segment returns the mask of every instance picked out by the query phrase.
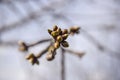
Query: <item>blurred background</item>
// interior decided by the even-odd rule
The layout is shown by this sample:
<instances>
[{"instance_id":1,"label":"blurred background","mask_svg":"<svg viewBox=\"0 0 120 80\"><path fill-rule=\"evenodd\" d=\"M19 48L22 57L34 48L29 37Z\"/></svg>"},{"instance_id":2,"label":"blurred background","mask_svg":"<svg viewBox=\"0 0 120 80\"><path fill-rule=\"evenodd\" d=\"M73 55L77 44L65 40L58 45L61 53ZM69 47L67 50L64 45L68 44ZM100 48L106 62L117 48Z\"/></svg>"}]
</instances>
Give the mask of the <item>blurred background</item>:
<instances>
[{"instance_id":1,"label":"blurred background","mask_svg":"<svg viewBox=\"0 0 120 80\"><path fill-rule=\"evenodd\" d=\"M65 80L120 80L120 0L0 0L0 80L61 80L61 54L59 50L54 60L50 62L47 61L44 55L40 60L39 58L40 64L38 67L37 65L33 66L24 58L27 53L23 53L18 50L18 46L17 41L22 40L28 43L38 41L45 38L49 38L50 36L47 32L47 28L52 28L54 24L55 24L62 28L63 29L68 28L74 25L80 26L82 28L79 35L76 35L72 37L69 37L68 41L70 45L69 49L71 49L75 51L80 51L85 52L85 54L81 59L77 56L70 54L65 53ZM42 44L37 46L33 48L31 48L30 52L36 53L40 51L45 48L48 44L47 42L46 44Z\"/></svg>"}]
</instances>

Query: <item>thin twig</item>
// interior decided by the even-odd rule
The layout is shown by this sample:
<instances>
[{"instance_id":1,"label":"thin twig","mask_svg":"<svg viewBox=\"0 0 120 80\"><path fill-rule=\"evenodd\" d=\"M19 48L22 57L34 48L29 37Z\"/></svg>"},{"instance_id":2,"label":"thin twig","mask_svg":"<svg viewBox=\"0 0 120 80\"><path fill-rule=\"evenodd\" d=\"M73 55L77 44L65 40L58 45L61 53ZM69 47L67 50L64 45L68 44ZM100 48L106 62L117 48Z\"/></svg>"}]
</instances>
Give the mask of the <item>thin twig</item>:
<instances>
[{"instance_id":1,"label":"thin twig","mask_svg":"<svg viewBox=\"0 0 120 80\"><path fill-rule=\"evenodd\" d=\"M62 48L64 51L69 53L70 54L76 55L77 56L81 58L86 54L83 52L76 52L72 50Z\"/></svg>"},{"instance_id":2,"label":"thin twig","mask_svg":"<svg viewBox=\"0 0 120 80\"><path fill-rule=\"evenodd\" d=\"M82 29L81 31L83 32L84 36L86 36L86 39L87 37L89 41L90 41L95 45L96 45L97 48L101 51L105 51L106 49L106 47L104 46L97 40L85 30Z\"/></svg>"},{"instance_id":3,"label":"thin twig","mask_svg":"<svg viewBox=\"0 0 120 80\"><path fill-rule=\"evenodd\" d=\"M65 51L62 47L61 49L61 53L62 51L61 56L61 80L65 80Z\"/></svg>"},{"instance_id":4,"label":"thin twig","mask_svg":"<svg viewBox=\"0 0 120 80\"><path fill-rule=\"evenodd\" d=\"M17 46L17 42L15 41L7 42L3 42L1 39L0 44L0 46Z\"/></svg>"},{"instance_id":5,"label":"thin twig","mask_svg":"<svg viewBox=\"0 0 120 80\"><path fill-rule=\"evenodd\" d=\"M114 51L108 47L103 45L104 44L102 44L96 39L85 30L82 29L82 33L83 32L85 37L89 39L88 40L92 42L98 49L99 50L105 52L103 51L108 52L119 54L119 52Z\"/></svg>"},{"instance_id":6,"label":"thin twig","mask_svg":"<svg viewBox=\"0 0 120 80\"><path fill-rule=\"evenodd\" d=\"M39 44L47 42L52 41L52 39L45 39L41 40L37 42L27 45L27 47L32 47Z\"/></svg>"},{"instance_id":7,"label":"thin twig","mask_svg":"<svg viewBox=\"0 0 120 80\"><path fill-rule=\"evenodd\" d=\"M52 42L50 45L45 48L45 49L36 55L37 58L39 58L47 52L49 48L52 44Z\"/></svg>"}]
</instances>

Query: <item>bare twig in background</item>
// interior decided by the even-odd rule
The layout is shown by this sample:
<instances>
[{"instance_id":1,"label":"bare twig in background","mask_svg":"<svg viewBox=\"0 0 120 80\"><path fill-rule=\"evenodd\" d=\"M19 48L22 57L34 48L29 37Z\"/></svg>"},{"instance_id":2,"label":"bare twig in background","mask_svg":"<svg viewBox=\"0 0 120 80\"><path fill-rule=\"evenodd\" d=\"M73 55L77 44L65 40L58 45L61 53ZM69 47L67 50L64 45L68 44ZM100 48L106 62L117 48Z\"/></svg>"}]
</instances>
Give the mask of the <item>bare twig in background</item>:
<instances>
[{"instance_id":1,"label":"bare twig in background","mask_svg":"<svg viewBox=\"0 0 120 80\"><path fill-rule=\"evenodd\" d=\"M109 53L113 53L112 54L108 54L108 55L112 55L113 56L114 55L114 57L117 57L120 58L118 57L119 55L120 57L119 52L114 51L106 46L105 46L102 44L97 40L96 39L96 38L92 36L92 35L88 33L89 32L84 29L81 29L81 32L84 36L85 37L91 42L95 45L95 48L96 46L98 50L104 52L105 51ZM54 16L52 17L63 20L68 24L71 25L75 24L70 20L69 19L66 15L65 17L64 14L57 13L56 15L60 17L59 18ZM116 56L117 54L118 56ZM114 54L114 53L115 53L116 54Z\"/></svg>"},{"instance_id":2,"label":"bare twig in background","mask_svg":"<svg viewBox=\"0 0 120 80\"><path fill-rule=\"evenodd\" d=\"M61 50L61 80L65 80L65 51L62 47Z\"/></svg>"},{"instance_id":3,"label":"bare twig in background","mask_svg":"<svg viewBox=\"0 0 120 80\"><path fill-rule=\"evenodd\" d=\"M86 37L94 44L95 44L100 51L104 51L105 49L105 47L101 44L92 36L85 30L83 29L81 29L81 31L83 34L84 36L85 34L85 38ZM58 17L62 17L59 19L63 19L63 20L67 22L65 23L72 24L70 25L74 24L74 23L70 21L67 17L62 14L58 14L60 13L56 14L60 16ZM57 17L52 16L55 18Z\"/></svg>"},{"instance_id":4,"label":"bare twig in background","mask_svg":"<svg viewBox=\"0 0 120 80\"><path fill-rule=\"evenodd\" d=\"M102 44L91 35L85 30L82 29L81 31L82 31L84 36L87 38L88 38L88 40L92 42L98 49L98 50L102 51L113 52L111 53L116 53L118 52L116 52L111 49L110 49L106 46L105 46ZM119 54L120 53L118 53L118 54Z\"/></svg>"},{"instance_id":5,"label":"bare twig in background","mask_svg":"<svg viewBox=\"0 0 120 80\"><path fill-rule=\"evenodd\" d=\"M1 46L17 46L17 41L4 42L1 40L0 45Z\"/></svg>"},{"instance_id":6,"label":"bare twig in background","mask_svg":"<svg viewBox=\"0 0 120 80\"><path fill-rule=\"evenodd\" d=\"M101 51L105 51L106 48L100 43L97 41L99 40L97 40L85 30L82 29L81 31L83 32L83 36L84 34L87 39L88 37L88 40L92 42L94 44L95 44L96 47Z\"/></svg>"},{"instance_id":7,"label":"bare twig in background","mask_svg":"<svg viewBox=\"0 0 120 80\"><path fill-rule=\"evenodd\" d=\"M2 33L15 28L18 27L20 27L20 25L24 25L23 24L28 22L34 19L36 19L45 14L45 13L48 14L48 12L52 10L53 12L55 7L54 5L53 7L53 4L57 4L57 1L56 3L52 2L48 5L46 5L42 7L38 10L30 13L30 14L27 15L29 16L24 17L18 21L14 23L7 25L0 26L0 33ZM64 1L61 1L62 4ZM59 2L59 4L60 4L60 3Z\"/></svg>"},{"instance_id":8,"label":"bare twig in background","mask_svg":"<svg viewBox=\"0 0 120 80\"><path fill-rule=\"evenodd\" d=\"M9 3L7 3L8 8L7 6L7 8L11 10L10 11L16 16L20 16L23 15L21 11L17 8L15 2L13 1L9 1Z\"/></svg>"},{"instance_id":9,"label":"bare twig in background","mask_svg":"<svg viewBox=\"0 0 120 80\"><path fill-rule=\"evenodd\" d=\"M1 45L4 46L17 46L18 45L18 41L15 41L3 42L1 39L0 43L0 47ZM27 45L27 47L32 47L39 44L43 44L42 43L51 41L51 39L47 38L49 39L43 39L35 42Z\"/></svg>"}]
</instances>

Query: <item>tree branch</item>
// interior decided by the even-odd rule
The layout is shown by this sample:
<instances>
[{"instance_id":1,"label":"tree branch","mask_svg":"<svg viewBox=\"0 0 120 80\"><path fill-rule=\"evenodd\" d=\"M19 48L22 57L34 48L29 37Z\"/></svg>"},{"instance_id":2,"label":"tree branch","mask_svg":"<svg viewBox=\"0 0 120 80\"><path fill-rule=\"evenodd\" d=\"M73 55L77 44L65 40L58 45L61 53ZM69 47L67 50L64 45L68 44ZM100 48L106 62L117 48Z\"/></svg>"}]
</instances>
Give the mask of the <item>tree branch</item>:
<instances>
[{"instance_id":1,"label":"tree branch","mask_svg":"<svg viewBox=\"0 0 120 80\"><path fill-rule=\"evenodd\" d=\"M46 47L46 48L36 55L37 58L39 58L47 52L49 48L52 44L51 42L50 45Z\"/></svg>"},{"instance_id":2,"label":"tree branch","mask_svg":"<svg viewBox=\"0 0 120 80\"><path fill-rule=\"evenodd\" d=\"M51 2L49 5L46 5L40 8L39 10L32 12L30 14L28 14L28 16L24 17L18 21L16 22L8 25L3 25L3 26L0 26L1 28L0 28L0 34L6 31L10 30L17 27L19 27L20 25L23 25L24 23L26 23L34 19L36 19L39 18L40 16L43 16L43 14L47 13L48 14L49 11L54 10L55 6L52 5L55 4L55 2ZM64 1L61 1L62 4ZM57 2L56 2L57 3ZM59 4L60 4L60 3Z\"/></svg>"},{"instance_id":3,"label":"tree branch","mask_svg":"<svg viewBox=\"0 0 120 80\"><path fill-rule=\"evenodd\" d=\"M61 50L61 80L65 80L65 51L62 47Z\"/></svg>"},{"instance_id":4,"label":"tree branch","mask_svg":"<svg viewBox=\"0 0 120 80\"><path fill-rule=\"evenodd\" d=\"M38 41L34 43L32 43L26 46L31 47L32 47L39 44L47 42L52 41L52 39L45 39Z\"/></svg>"},{"instance_id":5,"label":"tree branch","mask_svg":"<svg viewBox=\"0 0 120 80\"><path fill-rule=\"evenodd\" d=\"M76 52L72 50L62 48L64 51L69 53L70 54L76 55L77 56L81 58L86 54L83 52Z\"/></svg>"}]
</instances>

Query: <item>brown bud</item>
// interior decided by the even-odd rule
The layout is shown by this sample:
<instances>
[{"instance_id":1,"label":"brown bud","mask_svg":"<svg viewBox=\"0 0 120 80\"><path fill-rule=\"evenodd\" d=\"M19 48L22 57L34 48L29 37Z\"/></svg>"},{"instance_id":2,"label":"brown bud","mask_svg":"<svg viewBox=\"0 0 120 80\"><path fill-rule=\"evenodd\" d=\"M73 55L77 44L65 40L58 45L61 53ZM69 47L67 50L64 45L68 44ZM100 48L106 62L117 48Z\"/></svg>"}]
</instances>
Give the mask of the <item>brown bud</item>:
<instances>
[{"instance_id":1,"label":"brown bud","mask_svg":"<svg viewBox=\"0 0 120 80\"><path fill-rule=\"evenodd\" d=\"M25 45L26 44L22 41L18 41L18 45L21 46Z\"/></svg>"},{"instance_id":2,"label":"brown bud","mask_svg":"<svg viewBox=\"0 0 120 80\"><path fill-rule=\"evenodd\" d=\"M35 59L31 58L28 60L31 64L32 62L32 66L34 64L34 60Z\"/></svg>"},{"instance_id":3,"label":"brown bud","mask_svg":"<svg viewBox=\"0 0 120 80\"><path fill-rule=\"evenodd\" d=\"M63 47L69 47L69 45L67 41L64 41L61 43Z\"/></svg>"},{"instance_id":4,"label":"brown bud","mask_svg":"<svg viewBox=\"0 0 120 80\"><path fill-rule=\"evenodd\" d=\"M65 35L62 35L63 40L66 40L68 36L68 34L63 34Z\"/></svg>"},{"instance_id":5,"label":"brown bud","mask_svg":"<svg viewBox=\"0 0 120 80\"><path fill-rule=\"evenodd\" d=\"M33 65L35 64L39 65L39 62L36 57L32 57L34 58L30 58L28 61Z\"/></svg>"},{"instance_id":6,"label":"brown bud","mask_svg":"<svg viewBox=\"0 0 120 80\"><path fill-rule=\"evenodd\" d=\"M58 29L57 25L54 25L53 27L53 31L56 31Z\"/></svg>"},{"instance_id":7,"label":"brown bud","mask_svg":"<svg viewBox=\"0 0 120 80\"><path fill-rule=\"evenodd\" d=\"M62 32L62 34L68 34L68 30L66 29L65 28Z\"/></svg>"},{"instance_id":8,"label":"brown bud","mask_svg":"<svg viewBox=\"0 0 120 80\"><path fill-rule=\"evenodd\" d=\"M53 31L51 34L54 38L60 34L56 31Z\"/></svg>"},{"instance_id":9,"label":"brown bud","mask_svg":"<svg viewBox=\"0 0 120 80\"><path fill-rule=\"evenodd\" d=\"M26 51L25 47L24 46L20 46L19 49L21 51Z\"/></svg>"},{"instance_id":10,"label":"brown bud","mask_svg":"<svg viewBox=\"0 0 120 80\"><path fill-rule=\"evenodd\" d=\"M39 62L36 56L32 53L30 54L25 58L31 63L32 63L32 65L36 64L39 65Z\"/></svg>"},{"instance_id":11,"label":"brown bud","mask_svg":"<svg viewBox=\"0 0 120 80\"><path fill-rule=\"evenodd\" d=\"M62 33L62 32L61 28L58 28L57 31L59 34L60 36Z\"/></svg>"},{"instance_id":12,"label":"brown bud","mask_svg":"<svg viewBox=\"0 0 120 80\"><path fill-rule=\"evenodd\" d=\"M58 36L57 39L58 42L61 42L63 40L62 36Z\"/></svg>"},{"instance_id":13,"label":"brown bud","mask_svg":"<svg viewBox=\"0 0 120 80\"><path fill-rule=\"evenodd\" d=\"M28 49L27 45L22 41L20 41L18 42L19 46L19 50L22 51L27 51Z\"/></svg>"},{"instance_id":14,"label":"brown bud","mask_svg":"<svg viewBox=\"0 0 120 80\"><path fill-rule=\"evenodd\" d=\"M54 59L54 55L52 53L48 53L46 57L47 60L50 61Z\"/></svg>"},{"instance_id":15,"label":"brown bud","mask_svg":"<svg viewBox=\"0 0 120 80\"><path fill-rule=\"evenodd\" d=\"M27 56L26 57L27 60L34 57L34 54L32 53Z\"/></svg>"},{"instance_id":16,"label":"brown bud","mask_svg":"<svg viewBox=\"0 0 120 80\"><path fill-rule=\"evenodd\" d=\"M48 29L48 33L51 34L52 30Z\"/></svg>"},{"instance_id":17,"label":"brown bud","mask_svg":"<svg viewBox=\"0 0 120 80\"><path fill-rule=\"evenodd\" d=\"M60 43L58 41L54 43L54 48L57 49L60 47Z\"/></svg>"},{"instance_id":18,"label":"brown bud","mask_svg":"<svg viewBox=\"0 0 120 80\"><path fill-rule=\"evenodd\" d=\"M80 27L74 27L76 26L70 28L70 32L71 34L78 33L79 33L79 31Z\"/></svg>"}]
</instances>

